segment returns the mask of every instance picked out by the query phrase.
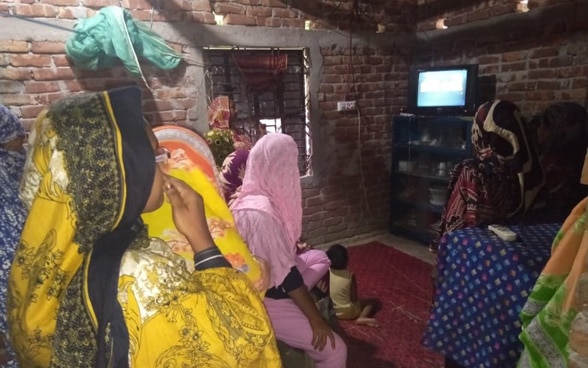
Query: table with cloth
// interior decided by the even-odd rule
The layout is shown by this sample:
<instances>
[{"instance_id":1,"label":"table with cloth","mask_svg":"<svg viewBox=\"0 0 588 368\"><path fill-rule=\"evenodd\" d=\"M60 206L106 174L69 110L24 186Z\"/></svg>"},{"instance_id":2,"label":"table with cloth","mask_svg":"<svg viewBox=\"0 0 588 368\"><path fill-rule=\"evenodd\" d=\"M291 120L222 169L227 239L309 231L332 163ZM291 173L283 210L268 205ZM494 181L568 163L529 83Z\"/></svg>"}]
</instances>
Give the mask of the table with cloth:
<instances>
[{"instance_id":1,"label":"table with cloth","mask_svg":"<svg viewBox=\"0 0 588 368\"><path fill-rule=\"evenodd\" d=\"M445 235L440 241L437 257L437 272L436 289L430 316L423 339L423 345L442 354L466 368L492 367L503 368L515 367L523 346L518 338L521 328L519 314L550 255L552 242L562 223L548 223L544 224L509 226L517 235L517 241L505 242L487 228L474 227L461 229Z\"/></svg>"}]
</instances>

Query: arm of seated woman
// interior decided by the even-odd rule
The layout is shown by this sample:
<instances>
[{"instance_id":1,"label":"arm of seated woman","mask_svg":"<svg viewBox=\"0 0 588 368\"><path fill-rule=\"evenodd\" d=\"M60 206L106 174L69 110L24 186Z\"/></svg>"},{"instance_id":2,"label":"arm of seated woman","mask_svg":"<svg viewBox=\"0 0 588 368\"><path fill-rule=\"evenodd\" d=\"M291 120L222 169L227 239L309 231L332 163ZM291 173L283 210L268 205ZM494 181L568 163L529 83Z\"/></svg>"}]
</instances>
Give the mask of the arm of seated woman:
<instances>
[{"instance_id":1,"label":"arm of seated woman","mask_svg":"<svg viewBox=\"0 0 588 368\"><path fill-rule=\"evenodd\" d=\"M328 339L330 340L332 349L335 349L335 341L334 334L331 328L320 313L314 301L310 295L306 286L302 284L303 285L289 292L288 295L307 318L313 333L312 344L315 349L321 351L325 348Z\"/></svg>"},{"instance_id":2,"label":"arm of seated woman","mask_svg":"<svg viewBox=\"0 0 588 368\"><path fill-rule=\"evenodd\" d=\"M282 283L278 286L273 287L267 290L266 297L274 299L284 299L289 298L288 293L300 287L304 286L304 282L302 277L297 267L293 266L290 271Z\"/></svg>"}]
</instances>

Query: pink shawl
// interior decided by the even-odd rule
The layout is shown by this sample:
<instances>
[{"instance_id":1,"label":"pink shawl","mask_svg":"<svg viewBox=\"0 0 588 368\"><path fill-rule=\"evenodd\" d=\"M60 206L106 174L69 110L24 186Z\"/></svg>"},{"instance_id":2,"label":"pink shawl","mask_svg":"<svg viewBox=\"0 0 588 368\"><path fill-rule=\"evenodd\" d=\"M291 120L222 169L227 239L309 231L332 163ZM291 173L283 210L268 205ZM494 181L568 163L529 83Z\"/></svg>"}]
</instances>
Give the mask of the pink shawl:
<instances>
[{"instance_id":1,"label":"pink shawl","mask_svg":"<svg viewBox=\"0 0 588 368\"><path fill-rule=\"evenodd\" d=\"M256 143L250 152L240 194L231 207L234 212L242 210L255 210L264 212L283 225L283 230L288 241L286 245L295 249L296 243L300 238L302 225L302 200L299 170L297 161L298 157L298 147L291 136L283 134L267 134ZM267 231L276 231L271 228ZM273 260L268 259L271 265Z\"/></svg>"}]
</instances>

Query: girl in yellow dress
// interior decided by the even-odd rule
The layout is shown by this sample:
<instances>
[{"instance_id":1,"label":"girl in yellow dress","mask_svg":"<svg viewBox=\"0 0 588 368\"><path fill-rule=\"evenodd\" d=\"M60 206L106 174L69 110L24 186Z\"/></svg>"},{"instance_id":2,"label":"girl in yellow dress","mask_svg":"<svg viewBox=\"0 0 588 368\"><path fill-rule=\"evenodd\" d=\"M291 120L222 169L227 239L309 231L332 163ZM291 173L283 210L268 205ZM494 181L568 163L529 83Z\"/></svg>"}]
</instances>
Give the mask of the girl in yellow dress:
<instances>
[{"instance_id":1,"label":"girl in yellow dress","mask_svg":"<svg viewBox=\"0 0 588 368\"><path fill-rule=\"evenodd\" d=\"M207 227L203 198L182 181L164 175L155 162L166 159L157 148L157 140L142 117L140 90L134 86L109 91L84 94L66 98L49 106L35 122L30 139L31 148L23 177L21 196L29 211L10 274L8 312L11 340L22 367L281 367L273 332L258 292L244 273L231 267L217 247ZM173 209L173 218L177 229L187 238L194 253L195 272L188 271L185 262L161 239L149 237L140 215L157 209L164 202L164 192Z\"/></svg>"}]
</instances>

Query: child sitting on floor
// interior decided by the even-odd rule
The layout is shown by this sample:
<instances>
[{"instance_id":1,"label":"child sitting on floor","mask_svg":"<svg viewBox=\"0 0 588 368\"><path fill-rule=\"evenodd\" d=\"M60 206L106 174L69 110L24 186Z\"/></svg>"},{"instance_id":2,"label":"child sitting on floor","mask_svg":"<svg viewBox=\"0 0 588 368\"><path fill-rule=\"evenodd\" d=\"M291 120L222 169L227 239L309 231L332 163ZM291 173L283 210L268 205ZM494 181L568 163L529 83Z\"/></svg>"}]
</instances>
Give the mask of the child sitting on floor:
<instances>
[{"instance_id":1,"label":"child sitting on floor","mask_svg":"<svg viewBox=\"0 0 588 368\"><path fill-rule=\"evenodd\" d=\"M329 295L332 300L337 318L344 320L356 319L356 324L378 327L376 319L371 317L374 306L370 301L358 298L356 278L354 274L347 269L348 263L348 256L347 249L338 243L330 247L326 253L331 262L329 277Z\"/></svg>"}]
</instances>

